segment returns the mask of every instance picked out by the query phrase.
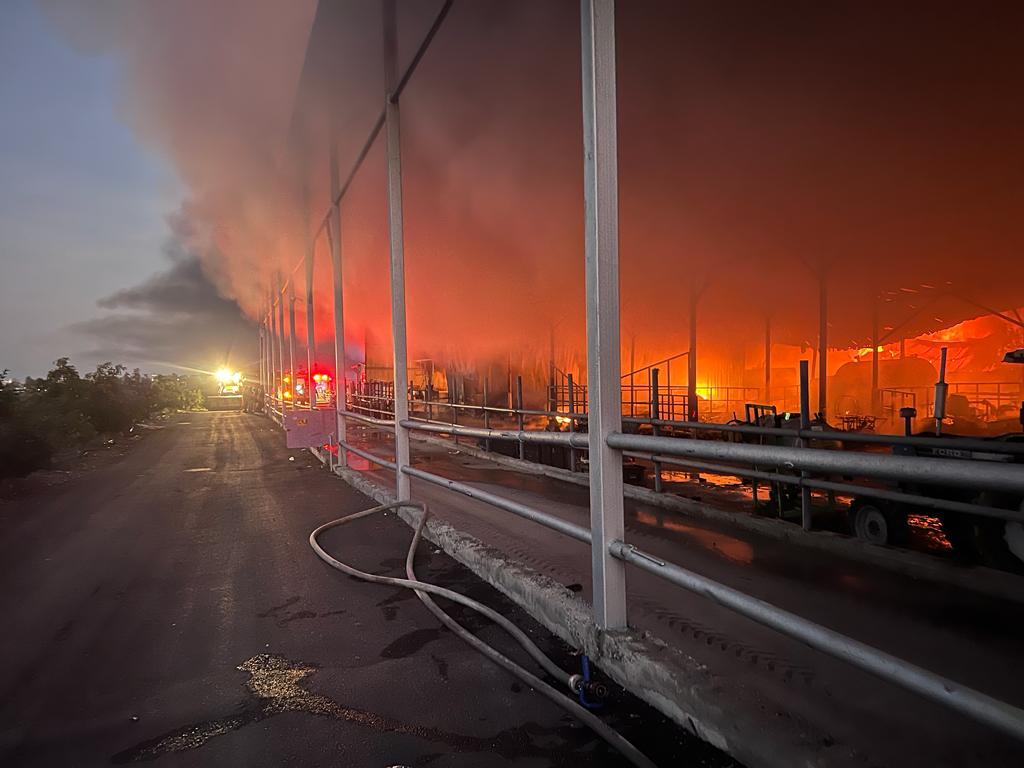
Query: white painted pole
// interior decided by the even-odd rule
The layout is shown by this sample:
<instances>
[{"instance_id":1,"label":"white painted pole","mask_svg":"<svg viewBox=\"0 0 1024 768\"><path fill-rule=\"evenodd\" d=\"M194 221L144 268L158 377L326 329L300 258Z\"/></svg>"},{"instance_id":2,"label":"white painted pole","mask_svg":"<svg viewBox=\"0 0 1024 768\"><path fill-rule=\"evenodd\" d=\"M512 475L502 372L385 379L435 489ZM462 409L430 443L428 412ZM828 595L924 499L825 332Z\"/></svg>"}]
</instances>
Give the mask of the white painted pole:
<instances>
[{"instance_id":1,"label":"white painted pole","mask_svg":"<svg viewBox=\"0 0 1024 768\"><path fill-rule=\"evenodd\" d=\"M316 408L314 383L312 378L316 347L314 321L314 265L315 241L310 241L307 246L305 257L305 291L306 313L307 361L305 390L309 401L308 407L311 411Z\"/></svg>"},{"instance_id":2,"label":"white painted pole","mask_svg":"<svg viewBox=\"0 0 1024 768\"><path fill-rule=\"evenodd\" d=\"M342 443L347 440L346 420L343 414L346 407L346 362L343 297L343 279L341 241L342 237L339 192L339 173L334 139L332 136L330 158L330 194L333 202L328 223L328 234L331 250L334 297L334 325L336 426L338 446L338 461L340 466L347 467L347 453Z\"/></svg>"},{"instance_id":3,"label":"white painted pole","mask_svg":"<svg viewBox=\"0 0 1024 768\"><path fill-rule=\"evenodd\" d=\"M285 333L284 310L284 303L285 301L283 284L280 271L277 277L278 335L277 339L278 345L278 359L280 364L279 377L279 383L282 389L280 404L282 414L285 408L285 400L283 396L285 372L286 368L284 354L284 339Z\"/></svg>"},{"instance_id":4,"label":"white painted pole","mask_svg":"<svg viewBox=\"0 0 1024 768\"><path fill-rule=\"evenodd\" d=\"M397 51L397 28L395 0L383 0L383 41L385 84L385 114L390 262L394 388L395 450L398 500L410 499L410 481L402 469L410 464L409 430L400 423L408 419L408 387L404 257L404 230L403 221L399 107L397 98L393 99L392 94L398 82Z\"/></svg>"},{"instance_id":5,"label":"white painted pole","mask_svg":"<svg viewBox=\"0 0 1024 768\"><path fill-rule=\"evenodd\" d=\"M296 375L295 360L297 343L295 305L296 301L294 281L294 275L288 281L289 325L289 372L290 380L288 388L291 392L291 405L293 409L296 408L295 401L295 391Z\"/></svg>"},{"instance_id":6,"label":"white painted pole","mask_svg":"<svg viewBox=\"0 0 1024 768\"><path fill-rule=\"evenodd\" d=\"M591 514L594 621L601 628L626 627L625 565L610 554L609 544L624 537L622 455L607 445L608 435L621 430L620 331L618 239L617 122L615 56L614 0L581 0L583 141L584 145L585 254L587 321L589 424L589 473Z\"/></svg>"}]
</instances>

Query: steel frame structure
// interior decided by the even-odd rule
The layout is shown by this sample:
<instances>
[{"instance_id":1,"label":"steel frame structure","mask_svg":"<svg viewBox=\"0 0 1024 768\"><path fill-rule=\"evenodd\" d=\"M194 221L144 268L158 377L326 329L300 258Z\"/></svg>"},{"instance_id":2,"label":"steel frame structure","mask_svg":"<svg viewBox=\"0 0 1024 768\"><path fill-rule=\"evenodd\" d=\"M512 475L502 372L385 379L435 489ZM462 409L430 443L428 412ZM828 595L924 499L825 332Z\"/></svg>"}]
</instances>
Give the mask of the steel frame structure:
<instances>
[{"instance_id":1,"label":"steel frame structure","mask_svg":"<svg viewBox=\"0 0 1024 768\"><path fill-rule=\"evenodd\" d=\"M551 432L523 429L524 416L555 413L522 409L521 379L517 384L516 408L468 407L476 411L511 414L518 420L516 431L454 425L459 404L430 403L434 407L452 407L452 424L410 418L408 391L399 99L452 7L452 0L445 2L406 70L398 76L393 0L383 0L384 105L345 182L340 185L335 153L331 152L331 202L317 229L310 235L305 255L308 355L312 365L312 249L321 232L327 232L333 265L338 442L338 463L344 466L346 451L394 471L398 499L411 498L410 478L438 485L551 528L591 547L594 623L600 632L627 627L626 564L640 568L844 661L947 706L1024 741L1024 711L765 602L644 552L624 541L622 455L640 455L660 462L728 470L809 487L827 488L841 485L807 478L806 472L821 471L920 480L1024 492L1024 473L1010 464L981 466L957 460L883 456L808 448L739 444L662 435L625 434L622 422L674 428L707 429L815 440L831 436L802 424L800 431L658 419L656 411L648 418L623 418L621 397L619 290L617 134L614 0L581 0L583 166L588 377L586 414L571 414L572 424L586 420L588 432ZM386 136L394 383L391 418L373 417L349 408L346 401L341 231L341 201L381 130ZM584 528L528 506L412 466L408 434L413 430L519 442L521 448L528 443L560 445L589 452L590 527ZM280 275L264 321L263 367L275 381L286 369L283 344L285 290L289 305L289 358L287 368L295 381L295 278L283 283ZM394 461L349 443L347 421L395 432ZM791 475L739 468L714 462L745 462L799 471ZM820 300L824 317L828 292L823 279ZM1014 511L990 510L1016 520ZM820 343L823 348L827 331L823 322ZM822 379L818 401L826 399ZM874 434L863 441L879 442Z\"/></svg>"}]
</instances>

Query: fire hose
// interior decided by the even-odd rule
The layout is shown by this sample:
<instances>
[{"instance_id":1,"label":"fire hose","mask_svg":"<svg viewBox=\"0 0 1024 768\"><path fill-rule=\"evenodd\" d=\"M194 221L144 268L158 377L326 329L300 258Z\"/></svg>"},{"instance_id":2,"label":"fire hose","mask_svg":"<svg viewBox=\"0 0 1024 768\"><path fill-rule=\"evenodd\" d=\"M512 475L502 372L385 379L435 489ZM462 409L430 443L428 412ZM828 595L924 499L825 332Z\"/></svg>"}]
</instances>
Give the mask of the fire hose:
<instances>
[{"instance_id":1,"label":"fire hose","mask_svg":"<svg viewBox=\"0 0 1024 768\"><path fill-rule=\"evenodd\" d=\"M429 513L425 504L414 502L394 502L358 512L321 525L310 534L309 542L317 556L330 566L348 575L368 582L412 589L428 610L446 627L478 651L565 710L623 755L631 764L640 768L655 768L654 764L631 743L576 700L571 699L467 630L437 605L429 595L443 597L480 613L501 627L552 677L565 683L566 689L575 695L581 693L582 675L569 675L550 659L523 631L491 608L456 591L418 580L414 570L414 559ZM321 547L317 539L325 531L371 515L402 507L414 508L421 511L407 554L405 579L366 573L334 558Z\"/></svg>"}]
</instances>

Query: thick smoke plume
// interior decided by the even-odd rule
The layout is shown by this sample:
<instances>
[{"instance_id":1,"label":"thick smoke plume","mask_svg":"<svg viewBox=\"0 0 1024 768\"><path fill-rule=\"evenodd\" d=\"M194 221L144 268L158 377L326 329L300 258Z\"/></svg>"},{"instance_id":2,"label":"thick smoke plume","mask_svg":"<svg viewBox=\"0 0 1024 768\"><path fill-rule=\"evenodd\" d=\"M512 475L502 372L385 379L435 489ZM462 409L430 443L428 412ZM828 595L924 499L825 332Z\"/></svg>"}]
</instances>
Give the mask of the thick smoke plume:
<instances>
[{"instance_id":1,"label":"thick smoke plume","mask_svg":"<svg viewBox=\"0 0 1024 768\"><path fill-rule=\"evenodd\" d=\"M1024 304L1024 226L1022 61L1019 52L1024 10L905 4L884 8L862 3L641 2L618 4L623 356L638 365L687 348L690 293L697 294L703 371L728 371L757 366L767 317L777 343L808 349L818 341L819 280L828 286L830 346L855 349L871 342L873 317L890 342ZM402 99L404 183L411 358L429 357L454 365L513 358L513 368L547 360L553 335L560 364L571 368L582 360L583 300L579 17L577 3L458 1ZM80 44L112 50L125 60L125 108L142 135L170 157L191 191L186 210L203 271L252 318L260 317L277 271L290 276L327 208L330 147L335 143L343 180L383 104L380 16L377 3L184 2L53 4L52 14ZM385 361L388 327L386 215L382 137L372 149L342 205L346 322L351 349ZM316 242L316 326L325 356L333 323L328 244L322 231ZM400 56L408 63L440 2L400 2ZM293 276L303 294L302 268Z\"/></svg>"}]
</instances>

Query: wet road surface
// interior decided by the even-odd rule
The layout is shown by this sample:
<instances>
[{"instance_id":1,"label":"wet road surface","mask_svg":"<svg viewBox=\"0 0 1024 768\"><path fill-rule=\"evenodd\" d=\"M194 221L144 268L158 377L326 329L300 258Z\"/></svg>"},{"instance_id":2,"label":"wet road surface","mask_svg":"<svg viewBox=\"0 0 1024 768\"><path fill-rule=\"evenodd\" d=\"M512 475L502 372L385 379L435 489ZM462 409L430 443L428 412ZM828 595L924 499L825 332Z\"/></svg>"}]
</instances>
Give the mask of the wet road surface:
<instances>
[{"instance_id":1,"label":"wet road surface","mask_svg":"<svg viewBox=\"0 0 1024 768\"><path fill-rule=\"evenodd\" d=\"M626 506L627 541L656 556L688 568L1018 706L1024 706L1024 611L1019 604L910 578L716 522L690 517L627 499ZM819 740L825 753L844 753L851 765L1024 766L1024 746L942 707L857 670L645 572L630 570L627 577L631 625L660 637L709 668L742 706L766 712L766 727L783 722L799 737ZM589 554L586 546L552 531L457 494L414 480L414 496L428 502L436 515L565 584L579 583L589 600ZM450 449L414 440L414 465L533 506L588 527L588 489L544 477L526 474ZM364 433L364 445L387 456L390 443ZM391 472L370 468L368 474L390 485Z\"/></svg>"},{"instance_id":2,"label":"wet road surface","mask_svg":"<svg viewBox=\"0 0 1024 768\"><path fill-rule=\"evenodd\" d=\"M481 766L618 765L618 757L558 709L499 670L438 625L409 591L359 583L325 567L311 552L306 537L317 524L373 504L321 469L308 453L285 451L281 433L267 419L235 413L182 414L140 441L127 455L58 487L38 490L0 504L0 766L94 766L143 762L172 766ZM732 760L687 736L653 710L618 692L606 717L661 764L732 765ZM367 570L400 576L411 531L390 515L325 533L324 545ZM564 647L466 570L424 544L416 567L422 578L460 589L510 615L569 669L573 661ZM500 632L456 608L452 615L509 655L522 658Z\"/></svg>"}]
</instances>

